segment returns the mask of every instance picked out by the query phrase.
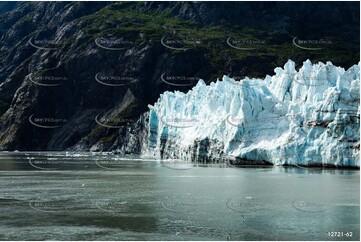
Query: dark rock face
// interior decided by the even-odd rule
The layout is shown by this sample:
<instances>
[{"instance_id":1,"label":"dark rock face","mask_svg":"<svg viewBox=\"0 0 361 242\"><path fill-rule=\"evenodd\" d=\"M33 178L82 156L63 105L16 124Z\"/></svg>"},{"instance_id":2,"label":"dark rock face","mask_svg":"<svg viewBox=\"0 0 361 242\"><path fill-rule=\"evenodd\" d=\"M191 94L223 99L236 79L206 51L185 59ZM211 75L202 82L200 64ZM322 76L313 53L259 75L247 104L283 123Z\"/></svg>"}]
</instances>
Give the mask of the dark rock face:
<instances>
[{"instance_id":1,"label":"dark rock face","mask_svg":"<svg viewBox=\"0 0 361 242\"><path fill-rule=\"evenodd\" d=\"M231 2L153 2L140 3L122 2L20 2L16 3L2 2L0 9L0 150L117 150L123 153L138 153L143 149L147 134L147 105L155 102L161 93L167 90L187 91L195 84L194 80L186 85L182 82L188 78L202 78L208 83L229 73L240 76L258 76L272 74L273 68L284 63L289 57L302 63L307 57L316 61L335 58L334 62L345 67L355 64L359 58L358 54L349 55L359 46L359 7L357 3L345 2L341 3ZM160 40L165 34L182 32L192 36L194 28L209 38L220 35L226 38L231 30L240 31L247 28L262 29L262 31L249 31L251 38L266 38L274 44L291 43L291 36L301 35L305 38L322 38L329 35L341 35L354 45L337 49L337 55L324 52L321 57L314 53L283 53L283 48L267 52L262 49L252 53L229 52L230 48L222 42L215 45L207 43L183 50L172 50L163 46ZM104 46L115 37L122 48L108 49ZM168 76L171 85L163 81L162 76ZM102 38L107 39L100 44ZM132 42L128 39L137 39Z\"/></svg>"},{"instance_id":2,"label":"dark rock face","mask_svg":"<svg viewBox=\"0 0 361 242\"><path fill-rule=\"evenodd\" d=\"M17 7L18 4L15 2L0 2L0 14L2 14L12 10Z\"/></svg>"},{"instance_id":3,"label":"dark rock face","mask_svg":"<svg viewBox=\"0 0 361 242\"><path fill-rule=\"evenodd\" d=\"M149 3L149 7L156 9L171 9L172 13L182 19L195 21L207 25L254 26L258 28L266 28L275 31L286 32L292 36L302 36L310 38L317 38L321 32L323 36L335 34L335 31L341 31L349 36L348 38L357 41L358 37L358 31L355 32L354 26L359 26L359 11L355 11L355 8L359 9L359 5L356 5L343 2L337 2L333 4L329 4L324 2L314 2L308 3L298 2L294 3L280 2L246 2L242 4L235 2L214 2L210 4L202 2L190 2L185 4L159 3ZM350 25L345 25L345 23L350 23Z\"/></svg>"}]
</instances>

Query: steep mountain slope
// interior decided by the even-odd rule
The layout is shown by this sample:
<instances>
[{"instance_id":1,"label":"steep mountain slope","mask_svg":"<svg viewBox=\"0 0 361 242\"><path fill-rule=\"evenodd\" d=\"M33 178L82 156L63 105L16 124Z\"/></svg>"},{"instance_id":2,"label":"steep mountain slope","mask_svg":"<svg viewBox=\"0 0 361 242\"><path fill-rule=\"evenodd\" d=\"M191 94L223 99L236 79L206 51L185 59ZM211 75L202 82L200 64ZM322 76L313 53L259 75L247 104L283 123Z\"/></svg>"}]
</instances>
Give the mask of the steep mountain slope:
<instances>
[{"instance_id":1,"label":"steep mountain slope","mask_svg":"<svg viewBox=\"0 0 361 242\"><path fill-rule=\"evenodd\" d=\"M293 58L298 68L307 57L313 61L331 61L346 68L359 61L359 9L357 3L278 3L169 2L19 2L17 3L0 3L0 150L109 150L118 149L126 153L139 152L143 143L142 126L146 120L147 105L156 101L161 93L167 90L189 91L200 77L209 83L226 74L242 78L246 76L258 77L271 74L275 66L283 65L289 58ZM307 48L315 48L319 50L305 50L294 45L295 37Z\"/></svg>"}]
</instances>

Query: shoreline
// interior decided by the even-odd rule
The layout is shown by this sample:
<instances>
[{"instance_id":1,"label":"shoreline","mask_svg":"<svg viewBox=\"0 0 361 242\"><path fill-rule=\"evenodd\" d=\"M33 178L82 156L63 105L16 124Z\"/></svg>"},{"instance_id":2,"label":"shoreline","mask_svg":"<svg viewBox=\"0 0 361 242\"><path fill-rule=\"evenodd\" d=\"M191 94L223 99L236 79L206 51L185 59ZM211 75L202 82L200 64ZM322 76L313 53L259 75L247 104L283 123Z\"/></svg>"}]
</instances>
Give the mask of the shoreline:
<instances>
[{"instance_id":1,"label":"shoreline","mask_svg":"<svg viewBox=\"0 0 361 242\"><path fill-rule=\"evenodd\" d=\"M237 168L246 169L251 168L271 168L275 167L286 168L297 168L311 170L360 170L360 167L350 166L340 166L327 164L325 165L319 164L315 164L307 166L291 164L275 165L269 162L263 161L259 161L259 165L256 161L249 161L248 160L249 164L233 164L230 162L223 161L221 162L211 162L207 163L201 162L189 162L183 161L179 163L172 162L177 160L182 161L179 159L160 159L155 157L151 157L147 156L146 159L154 159L154 161L160 162L164 166L170 166L175 168L180 165L188 165L192 167L220 167L225 166L224 168L230 167ZM64 158L79 158L100 157L104 158L109 157L114 158L114 157L134 159L140 159L136 157L140 157L143 159L142 155L136 154L116 154L112 151L106 152L99 152L83 151L79 152L69 151L0 151L0 160L6 160L7 156L13 157L20 156L24 157L35 155L44 156L44 158L48 157L52 159L55 157Z\"/></svg>"}]
</instances>

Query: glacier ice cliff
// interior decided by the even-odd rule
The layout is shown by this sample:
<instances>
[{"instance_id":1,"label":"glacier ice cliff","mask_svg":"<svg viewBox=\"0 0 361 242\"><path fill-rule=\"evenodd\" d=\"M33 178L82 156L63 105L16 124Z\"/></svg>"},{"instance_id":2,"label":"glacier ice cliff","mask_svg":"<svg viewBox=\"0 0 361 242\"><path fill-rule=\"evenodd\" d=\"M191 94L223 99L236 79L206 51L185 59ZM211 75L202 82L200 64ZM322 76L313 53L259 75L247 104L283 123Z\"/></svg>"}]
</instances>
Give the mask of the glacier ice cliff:
<instances>
[{"instance_id":1,"label":"glacier ice cliff","mask_svg":"<svg viewBox=\"0 0 361 242\"><path fill-rule=\"evenodd\" d=\"M150 105L148 130L147 153L163 159L179 159L191 162L229 162L233 164L267 164L282 165L359 167L360 136L359 132L360 98L360 63L346 70L335 66L330 62L313 64L308 60L304 62L302 67L297 71L294 62L290 60L281 68L275 68L275 75L267 76L263 79L252 79L248 78L238 81L226 76L220 81L207 85L200 79L196 86L186 94L178 91L172 92L164 92L154 105Z\"/></svg>"}]
</instances>

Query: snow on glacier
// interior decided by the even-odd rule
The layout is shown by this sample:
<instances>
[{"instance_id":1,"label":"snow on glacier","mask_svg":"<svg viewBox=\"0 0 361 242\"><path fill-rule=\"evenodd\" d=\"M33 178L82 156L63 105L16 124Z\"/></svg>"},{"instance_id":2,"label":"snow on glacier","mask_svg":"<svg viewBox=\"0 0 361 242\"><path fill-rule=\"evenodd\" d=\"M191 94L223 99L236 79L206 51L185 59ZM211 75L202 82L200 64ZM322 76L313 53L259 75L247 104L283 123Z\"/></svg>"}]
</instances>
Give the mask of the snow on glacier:
<instances>
[{"instance_id":1,"label":"snow on glacier","mask_svg":"<svg viewBox=\"0 0 361 242\"><path fill-rule=\"evenodd\" d=\"M202 79L188 94L177 91L163 93L154 105L150 107L148 141L148 153L162 157L166 153L168 158L176 158L194 162L194 154L226 160L244 159L254 161L265 161L278 165L319 165L352 166L359 167L359 155L360 139L359 135L360 63L351 67L346 72L344 68L334 66L331 62L312 64L310 60L305 61L300 69L296 71L294 62L290 60L281 68L275 68L275 75L259 79L246 78L240 81L224 76L222 81L217 80L207 86ZM207 140L201 146L194 143Z\"/></svg>"}]
</instances>

